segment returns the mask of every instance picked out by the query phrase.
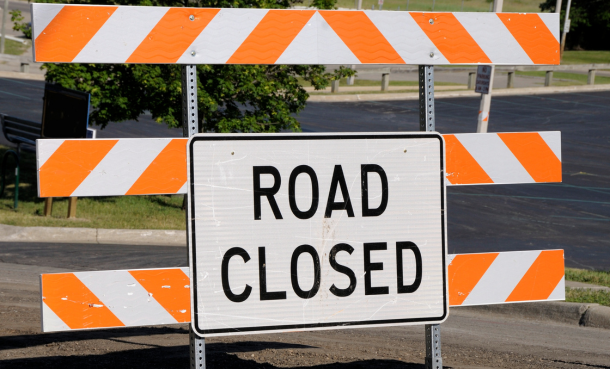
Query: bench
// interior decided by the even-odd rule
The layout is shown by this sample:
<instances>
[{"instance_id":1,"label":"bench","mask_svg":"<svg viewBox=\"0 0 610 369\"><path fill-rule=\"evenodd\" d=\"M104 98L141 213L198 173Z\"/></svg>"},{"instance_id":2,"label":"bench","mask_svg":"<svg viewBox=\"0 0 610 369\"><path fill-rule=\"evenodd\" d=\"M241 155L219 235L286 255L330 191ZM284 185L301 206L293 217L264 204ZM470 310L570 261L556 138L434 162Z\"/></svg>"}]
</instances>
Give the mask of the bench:
<instances>
[{"instance_id":1,"label":"bench","mask_svg":"<svg viewBox=\"0 0 610 369\"><path fill-rule=\"evenodd\" d=\"M42 123L31 121L3 114L0 114L0 119L2 126L2 131L4 135L9 142L17 144L17 153L20 153L21 145L25 145L29 150L35 151L36 141L37 139L41 138L41 131Z\"/></svg>"},{"instance_id":2,"label":"bench","mask_svg":"<svg viewBox=\"0 0 610 369\"><path fill-rule=\"evenodd\" d=\"M5 186L5 181L6 161L9 156L13 156L16 164L15 177L14 210L18 209L19 175L19 171L20 153L22 148L27 151L36 152L36 140L41 138L42 132L42 123L28 120L4 114L0 114L0 120L3 134L8 141L17 145L16 151L12 150L8 150L4 155L2 159L2 166L0 196L2 196ZM52 209L52 198L45 198L44 215L47 216L51 215ZM68 216L75 217L76 203L76 198L70 198L69 211Z\"/></svg>"},{"instance_id":3,"label":"bench","mask_svg":"<svg viewBox=\"0 0 610 369\"><path fill-rule=\"evenodd\" d=\"M8 141L17 145L17 151L9 150L4 153L2 160L1 175L0 196L3 194L5 187L6 162L9 156L13 156L15 163L15 180L14 203L14 209L16 210L18 206L19 180L19 175L20 165L19 167L21 146L24 145L26 150L34 152L36 145L36 140L41 137L41 123L27 120L3 114L0 114L0 120L2 128L2 132Z\"/></svg>"}]
</instances>

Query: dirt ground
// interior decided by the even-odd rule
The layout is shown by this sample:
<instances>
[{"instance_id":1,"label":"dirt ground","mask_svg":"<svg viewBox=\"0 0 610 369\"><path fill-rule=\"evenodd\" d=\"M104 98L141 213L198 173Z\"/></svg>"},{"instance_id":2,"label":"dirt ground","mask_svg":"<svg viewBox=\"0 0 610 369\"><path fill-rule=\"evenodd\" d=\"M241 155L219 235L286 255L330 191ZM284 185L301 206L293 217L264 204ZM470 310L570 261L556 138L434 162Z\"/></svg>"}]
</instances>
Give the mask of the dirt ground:
<instances>
[{"instance_id":1,"label":"dirt ground","mask_svg":"<svg viewBox=\"0 0 610 369\"><path fill-rule=\"evenodd\" d=\"M5 284L0 290L0 368L185 368L189 367L188 326L184 325L54 333L41 333L37 292L30 289L7 289ZM334 369L363 368L424 368L425 347L423 326L370 329L355 329L213 338L206 340L206 364L209 369L224 368L254 369L263 368L330 368ZM494 348L494 343L469 342L469 337L455 339L449 322L443 325L447 337L442 347L445 367L470 368L607 368L608 352L586 362L571 357L572 353L548 349L546 354L507 347ZM475 322L494 321L489 317L482 318L471 314L460 313L454 318Z\"/></svg>"}]
</instances>

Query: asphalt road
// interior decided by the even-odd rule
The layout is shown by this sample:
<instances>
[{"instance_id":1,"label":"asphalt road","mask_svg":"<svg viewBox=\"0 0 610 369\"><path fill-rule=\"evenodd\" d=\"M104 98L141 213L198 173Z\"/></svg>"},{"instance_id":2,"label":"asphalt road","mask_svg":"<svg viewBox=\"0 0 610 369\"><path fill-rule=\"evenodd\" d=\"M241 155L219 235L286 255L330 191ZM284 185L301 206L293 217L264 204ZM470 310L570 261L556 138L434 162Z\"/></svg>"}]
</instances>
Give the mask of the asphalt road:
<instances>
[{"instance_id":1,"label":"asphalt road","mask_svg":"<svg viewBox=\"0 0 610 369\"><path fill-rule=\"evenodd\" d=\"M492 98L489 132L548 131L557 130L562 132L563 183L555 184L466 186L448 188L448 217L449 253L458 253L552 249L565 249L567 266L610 270L610 132L610 92L502 97ZM304 132L418 131L418 112L417 101L385 101L381 102L336 103L310 103L299 116ZM38 121L42 114L43 82L0 79L0 112ZM479 100L475 98L436 99L437 130L442 133L462 133L475 131ZM137 122L110 123L106 129L98 131L98 137L181 137L181 129L168 129L145 115ZM20 252L24 255L33 253L24 248ZM9 245L0 245L0 256L5 248ZM153 260L155 256L147 255L143 259ZM4 137L0 137L0 143L6 144Z\"/></svg>"},{"instance_id":2,"label":"asphalt road","mask_svg":"<svg viewBox=\"0 0 610 369\"><path fill-rule=\"evenodd\" d=\"M610 270L610 157L610 92L563 94L532 96L493 97L488 132L562 131L563 182L559 184L501 185L448 187L448 243L450 253L459 253L548 249L564 249L567 266ZM382 101L351 103L310 103L299 118L304 132L418 131L418 101ZM466 133L475 131L480 99L466 98L446 99L436 99L436 129L442 133Z\"/></svg>"}]
</instances>

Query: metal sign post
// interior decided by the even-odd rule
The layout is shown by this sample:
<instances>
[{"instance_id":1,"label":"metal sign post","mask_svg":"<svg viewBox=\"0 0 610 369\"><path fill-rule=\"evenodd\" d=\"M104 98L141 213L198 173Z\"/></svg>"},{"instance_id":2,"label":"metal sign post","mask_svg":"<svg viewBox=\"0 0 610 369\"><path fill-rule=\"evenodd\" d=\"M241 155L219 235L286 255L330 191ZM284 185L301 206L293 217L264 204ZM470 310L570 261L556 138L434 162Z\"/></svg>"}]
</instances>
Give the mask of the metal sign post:
<instances>
[{"instance_id":1,"label":"metal sign post","mask_svg":"<svg viewBox=\"0 0 610 369\"><path fill-rule=\"evenodd\" d=\"M419 65L419 103L420 125L420 131L430 132L435 131L434 98L434 66ZM426 324L425 329L426 353L426 359L425 363L426 369L442 369L441 343L440 332L440 324Z\"/></svg>"},{"instance_id":2,"label":"metal sign post","mask_svg":"<svg viewBox=\"0 0 610 369\"><path fill-rule=\"evenodd\" d=\"M482 94L481 97L480 107L479 111L477 129L476 133L486 133L488 129L489 118L491 101L493 86L493 80L495 72L495 66L491 64L490 79L488 92ZM503 5L503 0L494 0L493 5L493 13L501 13Z\"/></svg>"},{"instance_id":3,"label":"metal sign post","mask_svg":"<svg viewBox=\"0 0 610 369\"><path fill-rule=\"evenodd\" d=\"M198 112L197 89L197 70L196 65L184 65L182 68L182 87L183 137L190 137L198 132ZM205 369L205 339L196 335L193 331L191 326L189 326L190 356L190 367L193 369L197 368L201 369ZM186 222L189 223L188 214L186 211ZM187 249L187 260L189 254ZM189 236L187 233L187 240Z\"/></svg>"}]
</instances>

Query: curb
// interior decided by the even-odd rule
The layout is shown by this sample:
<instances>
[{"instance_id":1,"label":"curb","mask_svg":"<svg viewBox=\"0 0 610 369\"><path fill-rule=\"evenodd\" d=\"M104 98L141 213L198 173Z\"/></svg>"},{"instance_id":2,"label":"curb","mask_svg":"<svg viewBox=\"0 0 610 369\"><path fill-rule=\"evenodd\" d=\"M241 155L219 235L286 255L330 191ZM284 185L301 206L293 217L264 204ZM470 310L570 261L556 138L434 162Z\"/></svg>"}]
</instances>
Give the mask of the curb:
<instances>
[{"instance_id":1,"label":"curb","mask_svg":"<svg viewBox=\"0 0 610 369\"><path fill-rule=\"evenodd\" d=\"M77 228L43 227L21 227L0 224L0 242L26 242L59 243L121 244L157 246L171 246L186 247L186 231L176 230L137 230L115 229ZM563 302L530 302L528 303L516 303L476 306L456 306L452 309L480 314L512 316L516 318L541 321L549 321L581 326L610 329L610 307L602 306L598 304L590 304Z\"/></svg>"},{"instance_id":2,"label":"curb","mask_svg":"<svg viewBox=\"0 0 610 369\"><path fill-rule=\"evenodd\" d=\"M162 246L181 246L186 247L186 231L176 230L140 230L118 229L76 228L44 227L20 227L0 224L0 242L33 242L56 243L80 243L103 244L120 244L139 245Z\"/></svg>"},{"instance_id":3,"label":"curb","mask_svg":"<svg viewBox=\"0 0 610 369\"><path fill-rule=\"evenodd\" d=\"M43 74L25 73L20 72L4 71L0 71L0 78L6 78L15 79L28 80L45 81L45 75Z\"/></svg>"},{"instance_id":4,"label":"curb","mask_svg":"<svg viewBox=\"0 0 610 369\"><path fill-rule=\"evenodd\" d=\"M566 302L531 302L527 303L517 303L490 305L462 307L452 307L465 311L481 314L486 314L505 315L522 319L557 322L588 327L610 329L610 307L603 306L593 303L589 304Z\"/></svg>"},{"instance_id":5,"label":"curb","mask_svg":"<svg viewBox=\"0 0 610 369\"><path fill-rule=\"evenodd\" d=\"M592 85L572 86L550 87L533 87L523 88L501 89L493 90L492 96L538 95L564 93L579 92L610 91L610 83L603 85ZM345 102L368 101L412 100L419 100L419 92L412 93L395 93L373 94L359 94L343 95L339 94L327 95L310 95L307 102ZM434 96L436 98L476 97L480 97L482 95L469 90L467 91L435 91Z\"/></svg>"}]
</instances>

